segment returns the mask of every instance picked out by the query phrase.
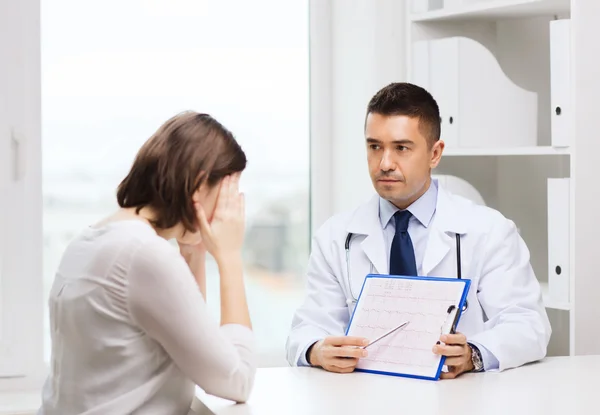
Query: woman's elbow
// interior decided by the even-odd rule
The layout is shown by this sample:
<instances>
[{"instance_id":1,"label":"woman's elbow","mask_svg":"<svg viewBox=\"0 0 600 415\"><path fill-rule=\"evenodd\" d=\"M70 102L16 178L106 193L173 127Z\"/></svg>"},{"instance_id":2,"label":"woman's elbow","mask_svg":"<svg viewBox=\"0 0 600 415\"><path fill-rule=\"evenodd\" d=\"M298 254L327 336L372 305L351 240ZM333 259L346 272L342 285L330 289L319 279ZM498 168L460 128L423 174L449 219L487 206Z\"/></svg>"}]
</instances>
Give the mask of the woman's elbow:
<instances>
[{"instance_id":1,"label":"woman's elbow","mask_svg":"<svg viewBox=\"0 0 600 415\"><path fill-rule=\"evenodd\" d=\"M228 376L212 383L209 387L204 389L206 392L212 395L239 403L245 403L249 398L253 389L254 384L255 372L256 372L254 368L246 367L245 370L239 370L232 373Z\"/></svg>"},{"instance_id":2,"label":"woman's elbow","mask_svg":"<svg viewBox=\"0 0 600 415\"><path fill-rule=\"evenodd\" d=\"M253 380L249 380L249 381L242 385L230 399L236 402L237 403L246 403L250 397L253 387Z\"/></svg>"}]
</instances>

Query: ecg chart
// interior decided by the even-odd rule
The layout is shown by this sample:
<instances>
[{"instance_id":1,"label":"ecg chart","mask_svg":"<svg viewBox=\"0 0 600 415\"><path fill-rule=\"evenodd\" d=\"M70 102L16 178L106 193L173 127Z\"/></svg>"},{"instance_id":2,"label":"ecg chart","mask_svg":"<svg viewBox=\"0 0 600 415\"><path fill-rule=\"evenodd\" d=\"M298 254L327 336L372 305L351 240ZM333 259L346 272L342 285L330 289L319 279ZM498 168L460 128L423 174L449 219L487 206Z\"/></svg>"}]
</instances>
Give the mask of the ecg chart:
<instances>
[{"instance_id":1,"label":"ecg chart","mask_svg":"<svg viewBox=\"0 0 600 415\"><path fill-rule=\"evenodd\" d=\"M442 334L442 328L448 321L448 306L458 305L462 296L464 284L451 280L408 279L391 277L367 278L347 335L365 337L371 340L404 322L409 321L408 325L368 347L369 356L360 360L357 367L363 369L430 377L436 376L440 361L440 356L434 354L432 349Z\"/></svg>"}]
</instances>

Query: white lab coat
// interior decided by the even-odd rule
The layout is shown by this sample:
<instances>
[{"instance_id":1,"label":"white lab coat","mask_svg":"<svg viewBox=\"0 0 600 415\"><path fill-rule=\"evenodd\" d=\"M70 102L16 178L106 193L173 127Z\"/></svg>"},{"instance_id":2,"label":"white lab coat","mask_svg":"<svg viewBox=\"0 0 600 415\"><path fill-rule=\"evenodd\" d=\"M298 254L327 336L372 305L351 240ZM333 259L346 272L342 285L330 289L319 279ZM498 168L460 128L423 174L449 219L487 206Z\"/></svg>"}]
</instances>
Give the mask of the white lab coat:
<instances>
[{"instance_id":1,"label":"white lab coat","mask_svg":"<svg viewBox=\"0 0 600 415\"><path fill-rule=\"evenodd\" d=\"M468 340L482 345L498 359L500 371L540 359L545 356L551 332L551 328L543 302L540 287L530 264L530 254L514 223L495 210L479 205L459 196L451 194L438 184L438 194L436 212L430 225L426 251L423 258L422 275L456 278L457 270L455 234L461 234L462 277L472 281L468 297L469 307L461 318L456 330L465 334ZM379 218L379 200L376 194L371 200L354 210L333 216L319 229L314 238L307 274L307 297L293 318L292 329L286 344L288 362L292 365L304 364L302 356L311 344L329 335L344 335L355 303L349 289L345 245L347 234L353 232L350 252L351 280L354 295L358 296L365 277L368 273L387 274L389 267L383 233Z\"/></svg>"}]
</instances>

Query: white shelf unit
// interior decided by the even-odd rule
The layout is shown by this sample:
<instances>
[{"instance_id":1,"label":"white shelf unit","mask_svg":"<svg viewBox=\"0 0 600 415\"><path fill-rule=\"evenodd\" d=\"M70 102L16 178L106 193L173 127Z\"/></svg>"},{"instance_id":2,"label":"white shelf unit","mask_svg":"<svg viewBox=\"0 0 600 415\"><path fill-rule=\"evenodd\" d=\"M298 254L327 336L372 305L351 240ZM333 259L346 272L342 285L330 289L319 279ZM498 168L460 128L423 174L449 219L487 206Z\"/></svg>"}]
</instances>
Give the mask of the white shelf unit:
<instances>
[{"instance_id":1,"label":"white shelf unit","mask_svg":"<svg viewBox=\"0 0 600 415\"><path fill-rule=\"evenodd\" d=\"M600 337L585 333L593 316L582 314L592 308L592 303L583 285L600 288L600 283L590 280L597 277L575 264L577 258L575 231L583 225L575 220L579 201L585 199L585 193L574 184L585 172L593 170L590 160L582 161L588 165L576 165L575 149L578 144L591 142L592 138L583 137L583 131L591 131L591 119L578 120L576 114L569 129L569 146L552 146L552 109L550 21L570 18L571 32L567 43L572 50L585 42L577 27L586 11L600 10L596 0L446 0L447 7L443 8L444 0L408 0L407 5L407 68L408 80L426 87L438 101L442 118L442 139L450 133L452 145L447 145L440 165L435 173L454 175L469 181L482 195L487 205L496 208L515 222L530 251L532 265L542 288L544 301L553 327L549 355L566 355L600 353ZM469 39L464 44L474 41L489 51L501 70L488 71L491 77L485 82L512 83L514 89L534 92L537 101L535 129L525 124L527 131L535 131L535 137L528 137L529 142L522 145L503 145L500 139L481 146L460 146L468 128L461 128L456 140L455 126L445 122L449 106L454 105L453 111L472 114L475 108L483 113L483 118L491 119L483 102L486 94L480 78L469 85L474 72L468 65L490 68L489 53L467 54L458 47L449 47L447 51L439 52L441 42L450 39ZM548 263L548 178L570 178L569 203L569 264L566 270L570 278L569 301L560 301L550 295L549 274L556 268ZM501 97L503 107L495 108L497 116L489 126L490 131L512 120L524 120L515 112L523 102L518 102L515 93ZM572 76L568 86L571 108L591 105L590 96L578 92L586 88ZM586 81L600 82L599 77L593 77L594 69L597 74L600 66L597 60L595 69L585 68ZM436 9L415 13L413 1L422 1L421 5L434 5ZM442 64L443 75L435 82L432 62ZM577 245L583 252L579 257L591 260L589 246ZM577 74L576 59L571 51L570 72ZM597 37L600 31L588 21L584 31L594 31ZM441 85L451 84L455 79L458 86L452 85L448 91L440 91ZM489 101L492 106L496 97L490 93ZM461 53L461 59L454 58L451 53ZM588 215L586 221L600 221ZM478 136L467 137L470 144ZM498 91L497 84L490 91ZM461 76L461 70L470 74Z\"/></svg>"},{"instance_id":2,"label":"white shelf unit","mask_svg":"<svg viewBox=\"0 0 600 415\"><path fill-rule=\"evenodd\" d=\"M537 146L525 146L523 147L503 147L481 148L449 148L444 151L444 157L451 156L530 156L539 155L570 155L570 149L565 147Z\"/></svg>"},{"instance_id":3,"label":"white shelf unit","mask_svg":"<svg viewBox=\"0 0 600 415\"><path fill-rule=\"evenodd\" d=\"M413 22L425 22L459 20L466 21L478 19L484 19L493 20L511 18L533 17L543 15L549 15L564 14L570 12L570 0L463 0L456 3L454 7L443 7L420 13L410 13L410 20ZM444 1L438 1L441 6Z\"/></svg>"},{"instance_id":4,"label":"white shelf unit","mask_svg":"<svg viewBox=\"0 0 600 415\"><path fill-rule=\"evenodd\" d=\"M566 302L562 302L555 300L550 297L548 283L542 281L541 286L543 299L545 304L547 308L552 309L559 310L563 310L567 311L570 310L570 303Z\"/></svg>"}]
</instances>

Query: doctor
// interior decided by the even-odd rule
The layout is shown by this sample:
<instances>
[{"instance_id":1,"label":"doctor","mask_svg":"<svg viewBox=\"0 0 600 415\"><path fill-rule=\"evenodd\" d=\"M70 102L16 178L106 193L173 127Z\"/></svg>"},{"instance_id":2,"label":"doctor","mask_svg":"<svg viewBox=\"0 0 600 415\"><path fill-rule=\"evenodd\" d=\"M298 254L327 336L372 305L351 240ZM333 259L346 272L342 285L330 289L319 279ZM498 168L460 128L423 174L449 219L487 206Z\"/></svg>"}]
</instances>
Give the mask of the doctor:
<instances>
[{"instance_id":1,"label":"doctor","mask_svg":"<svg viewBox=\"0 0 600 415\"><path fill-rule=\"evenodd\" d=\"M365 357L367 352L356 347L367 343L367 339L343 336L365 277L368 273L469 278L472 282L466 308L454 335L442 336L441 341L447 345L431 345L434 353L447 356L448 373L443 373L442 378L453 378L466 371L503 370L541 359L545 356L551 332L549 321L542 301L541 290L530 264L529 252L514 223L497 211L452 194L431 179L431 171L439 164L445 144L440 139L440 117L437 103L427 91L409 83L393 83L380 90L368 104L365 131L369 172L377 195L358 208L333 216L316 233L308 267L306 299L294 316L286 347L290 365L321 367L331 372L352 373L360 357Z\"/></svg>"}]
</instances>

